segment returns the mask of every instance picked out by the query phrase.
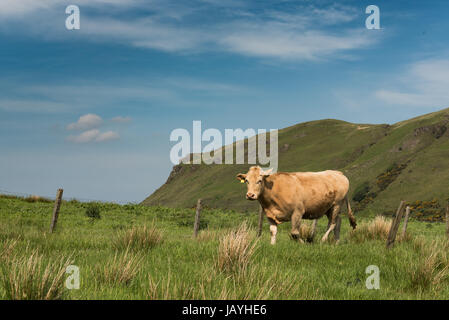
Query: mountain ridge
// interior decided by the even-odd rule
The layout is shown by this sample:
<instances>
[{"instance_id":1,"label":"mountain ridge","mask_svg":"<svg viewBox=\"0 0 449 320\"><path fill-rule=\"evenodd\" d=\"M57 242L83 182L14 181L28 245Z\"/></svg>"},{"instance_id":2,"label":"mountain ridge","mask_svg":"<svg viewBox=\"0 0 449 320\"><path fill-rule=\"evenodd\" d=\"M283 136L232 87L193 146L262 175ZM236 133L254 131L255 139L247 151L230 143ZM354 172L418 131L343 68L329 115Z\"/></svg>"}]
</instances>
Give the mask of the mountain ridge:
<instances>
[{"instance_id":1,"label":"mountain ridge","mask_svg":"<svg viewBox=\"0 0 449 320\"><path fill-rule=\"evenodd\" d=\"M315 120L297 124L279 130L279 171L320 171L330 169L342 170L349 178L351 185L349 194L352 200L355 195L362 196L362 201L351 200L358 211L393 212L401 198L412 202L436 199L442 204L449 195L445 181L449 181L449 108L390 124L360 124L334 119ZM257 204L245 200L244 196L246 187L239 184L235 177L238 172L246 172L250 165L202 165L183 164L174 166L165 184L143 201L143 205L162 205L172 207L193 207L198 198L202 198L207 206L246 211L257 211Z\"/></svg>"}]
</instances>

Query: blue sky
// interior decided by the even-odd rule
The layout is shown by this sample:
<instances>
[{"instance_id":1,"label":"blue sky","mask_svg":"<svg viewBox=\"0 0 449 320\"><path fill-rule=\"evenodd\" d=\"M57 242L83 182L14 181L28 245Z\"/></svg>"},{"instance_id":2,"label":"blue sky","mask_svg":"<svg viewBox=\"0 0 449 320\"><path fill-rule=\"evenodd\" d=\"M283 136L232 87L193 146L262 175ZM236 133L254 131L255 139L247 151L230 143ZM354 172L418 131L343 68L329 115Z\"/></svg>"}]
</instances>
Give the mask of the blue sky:
<instances>
[{"instance_id":1,"label":"blue sky","mask_svg":"<svg viewBox=\"0 0 449 320\"><path fill-rule=\"evenodd\" d=\"M281 128L301 122L326 118L335 118L358 123L392 123L449 106L449 43L447 39L449 1L236 1L201 0L189 1L92 0L66 1L0 0L0 190L53 196L59 186L64 188L66 197L118 201L141 201L165 181L171 169L169 134L175 128L192 129L192 120L201 120L204 128L249 128L262 129ZM380 8L381 30L365 29L365 7L374 3ZM78 4L81 14L81 30L67 30L65 7Z\"/></svg>"}]
</instances>

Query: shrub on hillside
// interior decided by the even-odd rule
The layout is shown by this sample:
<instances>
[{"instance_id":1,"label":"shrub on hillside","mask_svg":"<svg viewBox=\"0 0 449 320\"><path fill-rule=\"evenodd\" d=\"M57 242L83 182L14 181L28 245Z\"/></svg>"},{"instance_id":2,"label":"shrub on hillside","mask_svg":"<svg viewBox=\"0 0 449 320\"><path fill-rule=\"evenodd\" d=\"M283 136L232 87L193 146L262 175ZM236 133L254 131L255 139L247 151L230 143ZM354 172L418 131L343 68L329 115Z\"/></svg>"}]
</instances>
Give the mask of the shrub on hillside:
<instances>
[{"instance_id":1,"label":"shrub on hillside","mask_svg":"<svg viewBox=\"0 0 449 320\"><path fill-rule=\"evenodd\" d=\"M100 213L100 209L99 205L94 203L90 203L87 207L85 212L86 216L92 219L100 219L101 217Z\"/></svg>"},{"instance_id":2,"label":"shrub on hillside","mask_svg":"<svg viewBox=\"0 0 449 320\"><path fill-rule=\"evenodd\" d=\"M367 195L370 190L369 182L367 181L364 182L356 187L354 191L354 195L353 195L352 199L357 202L361 202Z\"/></svg>"}]
</instances>

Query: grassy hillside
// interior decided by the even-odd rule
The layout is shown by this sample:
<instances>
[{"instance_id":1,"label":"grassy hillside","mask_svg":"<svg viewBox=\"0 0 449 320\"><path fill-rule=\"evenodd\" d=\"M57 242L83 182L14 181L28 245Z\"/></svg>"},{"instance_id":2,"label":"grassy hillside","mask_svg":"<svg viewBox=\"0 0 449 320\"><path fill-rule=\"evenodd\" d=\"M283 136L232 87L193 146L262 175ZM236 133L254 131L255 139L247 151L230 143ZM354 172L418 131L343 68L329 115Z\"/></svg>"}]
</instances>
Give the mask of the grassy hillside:
<instances>
[{"instance_id":1,"label":"grassy hillside","mask_svg":"<svg viewBox=\"0 0 449 320\"><path fill-rule=\"evenodd\" d=\"M99 218L88 217L85 210L93 205L75 201L63 202L56 231L52 235L48 231L53 206L52 202L32 202L0 196L0 299L243 299L449 299L449 268L448 243L445 236L443 223L409 222L408 235L389 250L385 249L386 224L373 224L371 218L360 218L357 233L351 234L346 220L342 223L341 244L315 242L302 244L289 239L289 222L280 226L277 245L271 247L267 223L260 239L255 238L256 216L232 211L205 209L202 215L204 223L197 239L192 238L194 210L134 205L98 204ZM364 284L368 276L365 271L369 265L377 265L380 271L380 290L368 290ZM80 288L69 290L64 286L69 275L64 272L69 264L78 266L80 276ZM327 218L318 221L318 240L325 232ZM237 231L243 221L248 227Z\"/></svg>"},{"instance_id":2,"label":"grassy hillside","mask_svg":"<svg viewBox=\"0 0 449 320\"><path fill-rule=\"evenodd\" d=\"M440 111L390 125L355 124L337 120L321 120L298 124L279 131L279 171L318 171L330 169L337 169L342 171L349 177L351 184L350 194L353 203L358 212L378 212L393 213L401 198L416 204L416 208L428 219L438 220L445 200L449 195L447 184L449 180L449 133L447 129L449 118L449 108ZM237 173L247 171L250 165L179 165L174 167L167 182L151 195L143 201L143 205L162 205L172 207L193 207L199 197L204 199L206 204L211 207L252 211L257 210L257 203L246 201L244 197L246 186L239 184L235 177Z\"/></svg>"}]
</instances>

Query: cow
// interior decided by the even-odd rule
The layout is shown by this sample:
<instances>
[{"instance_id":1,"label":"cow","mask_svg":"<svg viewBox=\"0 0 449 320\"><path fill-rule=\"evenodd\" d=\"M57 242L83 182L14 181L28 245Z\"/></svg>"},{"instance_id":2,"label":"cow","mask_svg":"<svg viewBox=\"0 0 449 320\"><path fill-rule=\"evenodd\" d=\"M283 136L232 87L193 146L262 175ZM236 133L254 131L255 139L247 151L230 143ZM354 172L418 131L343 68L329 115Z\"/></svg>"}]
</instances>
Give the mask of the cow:
<instances>
[{"instance_id":1,"label":"cow","mask_svg":"<svg viewBox=\"0 0 449 320\"><path fill-rule=\"evenodd\" d=\"M341 207L346 203L350 225L355 229L357 224L348 200L349 180L341 171L328 170L319 172L279 172L271 174L271 170L264 171L258 166L252 166L246 174L238 173L237 179L247 184L246 199L252 201L258 200L268 219L270 226L271 244L276 244L277 225L283 222L292 221L291 234L292 239L299 240L301 219L317 219L326 215L329 221L328 228L321 241L327 241L329 234L336 226L337 219L340 219L339 215Z\"/></svg>"}]
</instances>

